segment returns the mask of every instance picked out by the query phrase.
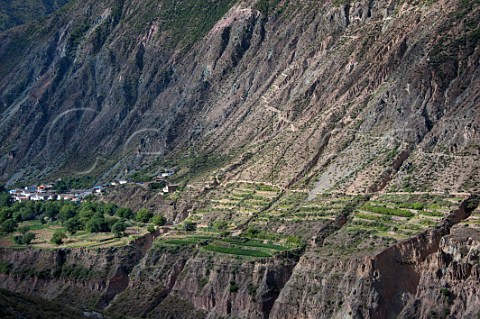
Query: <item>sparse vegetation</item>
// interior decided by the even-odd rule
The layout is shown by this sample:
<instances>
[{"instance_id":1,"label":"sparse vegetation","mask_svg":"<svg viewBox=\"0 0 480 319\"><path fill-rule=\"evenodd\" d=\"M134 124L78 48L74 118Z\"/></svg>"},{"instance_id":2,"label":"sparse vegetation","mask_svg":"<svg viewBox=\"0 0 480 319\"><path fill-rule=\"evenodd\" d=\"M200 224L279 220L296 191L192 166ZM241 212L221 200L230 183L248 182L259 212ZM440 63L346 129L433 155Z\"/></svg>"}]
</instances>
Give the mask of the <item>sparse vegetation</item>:
<instances>
[{"instance_id":1,"label":"sparse vegetation","mask_svg":"<svg viewBox=\"0 0 480 319\"><path fill-rule=\"evenodd\" d=\"M193 222L187 221L186 221L183 226L184 230L187 231L195 231L197 228L197 224Z\"/></svg>"},{"instance_id":2,"label":"sparse vegetation","mask_svg":"<svg viewBox=\"0 0 480 319\"><path fill-rule=\"evenodd\" d=\"M235 281L231 281L230 283L229 290L230 293L234 293L238 291L239 289L239 287Z\"/></svg>"}]
</instances>

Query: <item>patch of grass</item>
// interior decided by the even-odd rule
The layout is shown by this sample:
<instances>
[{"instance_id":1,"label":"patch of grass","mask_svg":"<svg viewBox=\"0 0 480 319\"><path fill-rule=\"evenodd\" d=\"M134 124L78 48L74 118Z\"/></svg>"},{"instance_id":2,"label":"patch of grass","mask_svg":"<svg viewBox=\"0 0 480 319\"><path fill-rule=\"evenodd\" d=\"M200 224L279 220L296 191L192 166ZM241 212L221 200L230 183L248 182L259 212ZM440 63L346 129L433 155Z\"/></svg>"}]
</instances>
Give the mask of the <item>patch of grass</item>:
<instances>
[{"instance_id":1,"label":"patch of grass","mask_svg":"<svg viewBox=\"0 0 480 319\"><path fill-rule=\"evenodd\" d=\"M218 246L214 244L210 244L202 248L208 251L235 255L246 256L264 258L272 257L272 255L268 253L263 251L255 250L244 249L233 246L232 247Z\"/></svg>"},{"instance_id":2,"label":"patch of grass","mask_svg":"<svg viewBox=\"0 0 480 319\"><path fill-rule=\"evenodd\" d=\"M169 239L162 240L162 243L172 245L194 245L198 244L203 241L207 240L208 239L193 237L189 237L185 238L181 238Z\"/></svg>"},{"instance_id":3,"label":"patch of grass","mask_svg":"<svg viewBox=\"0 0 480 319\"><path fill-rule=\"evenodd\" d=\"M84 280L98 277L101 275L99 273L93 270L88 269L78 265L64 265L61 272L62 276L68 277L69 278L80 279Z\"/></svg>"},{"instance_id":4,"label":"patch of grass","mask_svg":"<svg viewBox=\"0 0 480 319\"><path fill-rule=\"evenodd\" d=\"M253 240L232 239L225 239L224 242L232 243L240 246L253 247L263 248L280 251L284 251L288 250L288 248L278 245L266 243L261 242Z\"/></svg>"},{"instance_id":5,"label":"patch of grass","mask_svg":"<svg viewBox=\"0 0 480 319\"><path fill-rule=\"evenodd\" d=\"M435 211L421 211L420 214L422 215L434 217L442 217L445 215L441 212Z\"/></svg>"},{"instance_id":6,"label":"patch of grass","mask_svg":"<svg viewBox=\"0 0 480 319\"><path fill-rule=\"evenodd\" d=\"M366 203L360 207L363 210L368 211L380 214L395 216L404 217L410 218L414 216L414 213L411 212L406 210L399 209L386 207L387 206L379 206L373 205L370 203Z\"/></svg>"},{"instance_id":7,"label":"patch of grass","mask_svg":"<svg viewBox=\"0 0 480 319\"><path fill-rule=\"evenodd\" d=\"M206 286L208 284L209 280L207 277L202 277L199 282L199 287L202 288Z\"/></svg>"},{"instance_id":8,"label":"patch of grass","mask_svg":"<svg viewBox=\"0 0 480 319\"><path fill-rule=\"evenodd\" d=\"M152 14L155 15L155 12L160 12L158 17L153 16L148 19L140 16L136 18L142 26L156 18L163 22L164 28L171 31L174 40L188 47L207 34L215 24L236 2L236 0L218 0L204 1L182 0L166 0L162 2L162 10L153 10Z\"/></svg>"},{"instance_id":9,"label":"patch of grass","mask_svg":"<svg viewBox=\"0 0 480 319\"><path fill-rule=\"evenodd\" d=\"M0 262L0 273L6 274L10 273L10 272L12 268L12 264L11 264L7 262Z\"/></svg>"}]
</instances>

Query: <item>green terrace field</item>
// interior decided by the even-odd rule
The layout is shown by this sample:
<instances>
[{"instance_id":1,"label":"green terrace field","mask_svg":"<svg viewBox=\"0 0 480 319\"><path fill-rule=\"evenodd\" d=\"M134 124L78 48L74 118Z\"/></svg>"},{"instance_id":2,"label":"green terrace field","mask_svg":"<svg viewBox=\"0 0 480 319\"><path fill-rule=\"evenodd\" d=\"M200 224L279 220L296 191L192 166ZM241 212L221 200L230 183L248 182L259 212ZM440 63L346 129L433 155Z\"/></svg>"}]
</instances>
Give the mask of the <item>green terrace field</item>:
<instances>
[{"instance_id":1,"label":"green terrace field","mask_svg":"<svg viewBox=\"0 0 480 319\"><path fill-rule=\"evenodd\" d=\"M362 256L369 253L375 253L393 245L397 242L416 235L430 228L440 225L443 218L453 210L457 209L464 198L456 198L448 196L428 195L417 195L411 194L405 195L387 194L376 195L360 204L350 213L346 222L340 229L324 239L323 245L316 248L315 253L319 256L333 256L349 258L353 255Z\"/></svg>"},{"instance_id":2,"label":"green terrace field","mask_svg":"<svg viewBox=\"0 0 480 319\"><path fill-rule=\"evenodd\" d=\"M288 235L301 237L303 240L308 241L317 236L319 231L324 228L336 227L338 219L342 219L365 200L362 196L358 196L339 194L320 194L310 201L308 198L308 193L301 191L290 190L284 192L280 198L266 210L259 213L255 218L250 221L249 225L253 227L261 229L267 232L276 233L282 236L288 236Z\"/></svg>"},{"instance_id":3,"label":"green terrace field","mask_svg":"<svg viewBox=\"0 0 480 319\"><path fill-rule=\"evenodd\" d=\"M310 201L307 201L307 193L290 191L267 211L259 216L259 220L268 221L272 221L272 220L284 222L286 223L294 221L327 221L335 220L347 205L354 203L358 197L346 195L333 195L329 194L319 195L314 199Z\"/></svg>"},{"instance_id":4,"label":"green terrace field","mask_svg":"<svg viewBox=\"0 0 480 319\"><path fill-rule=\"evenodd\" d=\"M207 199L208 203L204 208L195 210L188 219L189 221L196 222L202 225L207 225L219 220L228 220L228 229L232 229L248 220L253 216L266 209L271 205L280 193L281 189L263 184L233 183L228 185L220 191L214 193Z\"/></svg>"},{"instance_id":5,"label":"green terrace field","mask_svg":"<svg viewBox=\"0 0 480 319\"><path fill-rule=\"evenodd\" d=\"M353 212L351 220L347 225L347 230L367 230L378 236L389 237L397 239L403 239L416 234L427 228L439 225L442 219L452 210L458 208L461 198L445 197L429 195L398 195L384 194L365 203Z\"/></svg>"},{"instance_id":6,"label":"green terrace field","mask_svg":"<svg viewBox=\"0 0 480 319\"><path fill-rule=\"evenodd\" d=\"M203 252L258 258L266 258L273 257L281 253L300 249L301 247L296 243L284 239L274 243L273 241L256 239L229 237L223 238L216 236L188 235L176 234L158 238L154 246L161 247L195 246Z\"/></svg>"},{"instance_id":7,"label":"green terrace field","mask_svg":"<svg viewBox=\"0 0 480 319\"><path fill-rule=\"evenodd\" d=\"M31 242L29 246L37 248L57 248L61 247L66 248L71 248L82 247L93 248L110 247L128 245L130 241L145 235L147 232L147 227L141 224L128 227L125 231L125 236L120 238L117 237L110 232L104 232L92 233L85 231L79 231L74 234L68 234L62 245L55 245L50 241L55 231L62 230L67 233L60 223L55 223L43 224L37 220L35 221L26 221L19 224L19 228L26 226L31 230L28 232L35 233L35 239ZM26 246L16 244L13 237L20 235L19 231L0 238L0 247L23 248Z\"/></svg>"}]
</instances>

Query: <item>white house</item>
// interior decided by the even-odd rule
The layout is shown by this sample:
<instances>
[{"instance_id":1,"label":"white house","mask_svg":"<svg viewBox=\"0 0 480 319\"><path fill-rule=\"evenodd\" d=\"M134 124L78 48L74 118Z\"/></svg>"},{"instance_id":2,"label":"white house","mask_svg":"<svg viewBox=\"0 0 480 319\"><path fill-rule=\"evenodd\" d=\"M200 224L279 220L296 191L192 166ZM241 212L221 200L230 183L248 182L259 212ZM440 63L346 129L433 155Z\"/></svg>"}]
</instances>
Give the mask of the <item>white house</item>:
<instances>
[{"instance_id":1,"label":"white house","mask_svg":"<svg viewBox=\"0 0 480 319\"><path fill-rule=\"evenodd\" d=\"M38 194L34 194L31 198L31 200L36 201L43 201L47 199L49 197L41 194L36 193Z\"/></svg>"},{"instance_id":2,"label":"white house","mask_svg":"<svg viewBox=\"0 0 480 319\"><path fill-rule=\"evenodd\" d=\"M94 189L94 193L102 193L104 191L104 187L100 186L95 186Z\"/></svg>"},{"instance_id":3,"label":"white house","mask_svg":"<svg viewBox=\"0 0 480 319\"><path fill-rule=\"evenodd\" d=\"M161 177L164 178L172 176L174 173L175 172L171 171L169 172L165 172L161 174Z\"/></svg>"}]
</instances>

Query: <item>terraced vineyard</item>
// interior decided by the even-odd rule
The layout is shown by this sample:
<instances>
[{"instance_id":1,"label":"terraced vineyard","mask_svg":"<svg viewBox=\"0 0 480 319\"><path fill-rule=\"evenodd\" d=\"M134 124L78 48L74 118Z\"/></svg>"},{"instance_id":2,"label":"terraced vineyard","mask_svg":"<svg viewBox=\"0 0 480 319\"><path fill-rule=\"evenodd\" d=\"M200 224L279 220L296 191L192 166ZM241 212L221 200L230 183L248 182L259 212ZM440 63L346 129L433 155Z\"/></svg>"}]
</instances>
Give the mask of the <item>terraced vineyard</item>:
<instances>
[{"instance_id":1,"label":"terraced vineyard","mask_svg":"<svg viewBox=\"0 0 480 319\"><path fill-rule=\"evenodd\" d=\"M387 194L371 200L357 209L352 216L352 220L347 226L347 230L364 230L369 231L378 236L399 239L403 239L416 234L425 229L439 224L442 219L452 210L457 208L462 198L445 197L429 195L393 195Z\"/></svg>"},{"instance_id":2,"label":"terraced vineyard","mask_svg":"<svg viewBox=\"0 0 480 319\"><path fill-rule=\"evenodd\" d=\"M308 200L306 192L291 190L285 191L261 184L235 183L215 191L207 200L211 200L206 207L195 211L187 220L197 222L198 229L194 232L185 232L181 225L177 226L175 231L160 239L159 245L174 246L193 245L203 252L262 258L272 257L286 251L298 249L302 240L311 244L319 254L336 254L340 256L382 249L391 245L395 242L415 235L429 228L439 225L442 219L453 210L458 208L464 198L426 194L382 194L366 196L339 194L319 194L312 200ZM296 244L285 239L298 235ZM476 222L480 225L480 212Z\"/></svg>"},{"instance_id":3,"label":"terraced vineyard","mask_svg":"<svg viewBox=\"0 0 480 319\"><path fill-rule=\"evenodd\" d=\"M207 226L212 223L219 220L224 220L228 221L228 228L232 229L239 225L244 223L249 220L252 216L268 208L281 192L279 188L263 184L233 183L228 185L222 190L211 195L205 208L195 210L187 220L197 222L204 226Z\"/></svg>"},{"instance_id":4,"label":"terraced vineyard","mask_svg":"<svg viewBox=\"0 0 480 319\"><path fill-rule=\"evenodd\" d=\"M285 196L280 199L272 208L260 216L259 220L269 221L274 220L283 222L310 221L322 221L335 220L343 209L357 198L356 196L323 194L318 196L312 201L306 201L308 194L299 192L288 192Z\"/></svg>"}]
</instances>

